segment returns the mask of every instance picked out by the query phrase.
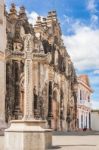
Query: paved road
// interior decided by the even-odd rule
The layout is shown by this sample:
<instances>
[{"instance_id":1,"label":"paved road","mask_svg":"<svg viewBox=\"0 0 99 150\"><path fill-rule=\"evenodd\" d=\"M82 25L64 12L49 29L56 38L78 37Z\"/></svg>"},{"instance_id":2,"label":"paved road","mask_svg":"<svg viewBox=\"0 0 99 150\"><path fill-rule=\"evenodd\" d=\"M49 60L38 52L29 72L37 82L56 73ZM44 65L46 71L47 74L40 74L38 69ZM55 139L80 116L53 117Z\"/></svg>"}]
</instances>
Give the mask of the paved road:
<instances>
[{"instance_id":1,"label":"paved road","mask_svg":"<svg viewBox=\"0 0 99 150\"><path fill-rule=\"evenodd\" d=\"M66 133L68 132L61 133L63 132L56 132L58 133L53 133L53 145L52 149L49 150L99 150L99 132L78 132L78 133L76 132L72 133L74 132L70 133L72 132ZM2 136L0 136L0 150L4 150L4 137Z\"/></svg>"},{"instance_id":2,"label":"paved road","mask_svg":"<svg viewBox=\"0 0 99 150\"><path fill-rule=\"evenodd\" d=\"M50 150L54 149L55 150L59 150L57 149L62 150L99 150L99 132L83 132L65 133L67 132L63 133L59 132L58 133L54 133L53 140L53 148Z\"/></svg>"}]
</instances>

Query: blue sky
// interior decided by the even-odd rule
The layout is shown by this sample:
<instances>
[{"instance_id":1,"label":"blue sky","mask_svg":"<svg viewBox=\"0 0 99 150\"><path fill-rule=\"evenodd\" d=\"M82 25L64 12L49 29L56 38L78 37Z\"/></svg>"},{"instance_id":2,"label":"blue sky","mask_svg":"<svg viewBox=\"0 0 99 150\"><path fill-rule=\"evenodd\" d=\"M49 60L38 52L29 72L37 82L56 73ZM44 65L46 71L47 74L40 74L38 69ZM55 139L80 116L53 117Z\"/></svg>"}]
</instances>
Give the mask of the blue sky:
<instances>
[{"instance_id":1,"label":"blue sky","mask_svg":"<svg viewBox=\"0 0 99 150\"><path fill-rule=\"evenodd\" d=\"M92 101L94 102L93 106L94 108L98 107L99 109L99 0L40 0L6 0L7 9L8 8L9 8L11 3L13 2L18 6L24 5L27 11L29 19L30 22L34 24L37 16L39 15L42 16L46 16L49 10L56 10L58 15L59 21L61 23L61 27L63 36L64 43L67 49L67 50L71 57L74 63L76 70L78 74L88 74L90 79L91 85L94 90L94 93L92 97Z\"/></svg>"}]
</instances>

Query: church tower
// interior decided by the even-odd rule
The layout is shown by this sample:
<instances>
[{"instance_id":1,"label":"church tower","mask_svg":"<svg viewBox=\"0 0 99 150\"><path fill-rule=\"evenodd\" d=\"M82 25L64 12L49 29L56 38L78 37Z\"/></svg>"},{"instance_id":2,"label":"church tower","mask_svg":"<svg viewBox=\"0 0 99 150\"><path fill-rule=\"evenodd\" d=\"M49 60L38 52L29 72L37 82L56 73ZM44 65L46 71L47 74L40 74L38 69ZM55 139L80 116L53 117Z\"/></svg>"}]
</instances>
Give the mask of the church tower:
<instances>
[{"instance_id":1,"label":"church tower","mask_svg":"<svg viewBox=\"0 0 99 150\"><path fill-rule=\"evenodd\" d=\"M6 41L6 19L4 11L4 0L0 0L0 127L1 129L5 120L5 102L6 86L6 66L5 57Z\"/></svg>"}]
</instances>

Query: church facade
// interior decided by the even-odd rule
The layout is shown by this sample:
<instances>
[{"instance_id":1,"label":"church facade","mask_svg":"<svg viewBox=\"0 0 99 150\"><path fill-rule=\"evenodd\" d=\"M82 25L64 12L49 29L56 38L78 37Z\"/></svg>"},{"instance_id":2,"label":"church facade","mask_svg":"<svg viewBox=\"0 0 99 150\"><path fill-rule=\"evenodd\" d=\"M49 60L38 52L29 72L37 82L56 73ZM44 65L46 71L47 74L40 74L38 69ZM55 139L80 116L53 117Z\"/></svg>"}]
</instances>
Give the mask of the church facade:
<instances>
[{"instance_id":1,"label":"church facade","mask_svg":"<svg viewBox=\"0 0 99 150\"><path fill-rule=\"evenodd\" d=\"M36 55L38 52L41 58L42 54L46 54L50 53L51 58L51 62L49 64L42 62L36 62L36 61L32 63L33 75L33 99L34 103L32 104L34 108L34 113L35 119L40 119L47 120L48 127L57 130L75 130L77 126L77 79L74 66L68 53L65 47L61 36L62 36L60 25L57 18L56 12L54 11L49 12L47 17L44 18L38 17L36 23L34 27L30 24L29 24L27 16L24 7L21 7L18 13L14 4L12 4L9 13L5 11L4 13L6 32L4 36L5 38L5 43L6 47L0 49L0 63L4 62L2 66L4 73L4 75L1 73L3 77L0 80L0 87L4 88L4 95L1 101L3 104L2 110L3 114L3 118L1 115L0 118L1 120L5 120L8 124L10 120L15 119L22 119L24 110L24 61L20 59L9 59L9 56L14 53L20 58L24 52L24 46L25 48L24 41L25 35L32 35L33 39L32 40L33 53ZM2 95L2 91L0 91L0 95ZM0 43L3 43L1 42L0 38Z\"/></svg>"}]
</instances>

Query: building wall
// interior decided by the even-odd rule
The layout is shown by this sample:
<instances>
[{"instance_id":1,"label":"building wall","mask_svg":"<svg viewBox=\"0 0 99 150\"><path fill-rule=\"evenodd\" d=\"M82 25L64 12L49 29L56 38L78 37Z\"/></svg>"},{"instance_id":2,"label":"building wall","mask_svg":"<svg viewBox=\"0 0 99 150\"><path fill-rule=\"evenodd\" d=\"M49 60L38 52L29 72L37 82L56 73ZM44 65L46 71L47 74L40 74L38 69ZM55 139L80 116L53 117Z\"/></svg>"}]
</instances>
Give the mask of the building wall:
<instances>
[{"instance_id":1,"label":"building wall","mask_svg":"<svg viewBox=\"0 0 99 150\"><path fill-rule=\"evenodd\" d=\"M86 83L86 80L83 80L82 81L82 77L83 76L79 77L78 82L78 94L77 98L78 96L77 100L78 114L78 128L81 130L85 128L90 129L91 122L90 118L91 112L91 95L92 91L90 86ZM85 77L83 78L85 79L86 75L82 75Z\"/></svg>"},{"instance_id":2,"label":"building wall","mask_svg":"<svg viewBox=\"0 0 99 150\"><path fill-rule=\"evenodd\" d=\"M99 131L99 111L95 110L97 111L92 111L91 114L91 129L95 131Z\"/></svg>"},{"instance_id":3,"label":"building wall","mask_svg":"<svg viewBox=\"0 0 99 150\"><path fill-rule=\"evenodd\" d=\"M89 113L91 112L84 109L78 109L78 115L79 113L78 117L79 119L79 123L78 127L81 129L85 128L89 129Z\"/></svg>"},{"instance_id":4,"label":"building wall","mask_svg":"<svg viewBox=\"0 0 99 150\"><path fill-rule=\"evenodd\" d=\"M0 0L0 71L1 69L0 76L0 119L2 123L5 119L5 103L6 87L6 65L4 57L5 56L4 52L5 54L6 44L6 19L4 13L4 0Z\"/></svg>"}]
</instances>

